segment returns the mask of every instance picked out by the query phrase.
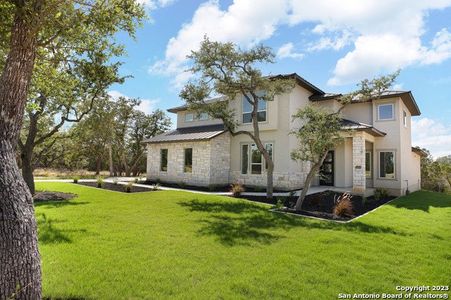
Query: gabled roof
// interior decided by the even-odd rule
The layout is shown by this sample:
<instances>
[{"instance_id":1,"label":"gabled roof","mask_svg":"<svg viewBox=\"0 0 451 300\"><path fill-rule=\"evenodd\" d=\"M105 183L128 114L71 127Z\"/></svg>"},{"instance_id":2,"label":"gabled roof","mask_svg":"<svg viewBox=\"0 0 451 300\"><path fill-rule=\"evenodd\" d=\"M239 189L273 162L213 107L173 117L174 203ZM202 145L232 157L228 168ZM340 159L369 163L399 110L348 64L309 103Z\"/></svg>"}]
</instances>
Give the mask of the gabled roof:
<instances>
[{"instance_id":1,"label":"gabled roof","mask_svg":"<svg viewBox=\"0 0 451 300\"><path fill-rule=\"evenodd\" d=\"M386 133L379 130L368 124L358 122L347 119L341 119L341 129L344 130L353 130L364 131L374 136L384 136L387 134Z\"/></svg>"},{"instance_id":2,"label":"gabled roof","mask_svg":"<svg viewBox=\"0 0 451 300\"><path fill-rule=\"evenodd\" d=\"M395 97L400 97L409 110L412 116L417 116L421 114L421 113L411 91L401 91L390 90L382 92L380 96L366 101L369 102L374 100L385 99ZM328 93L321 95L313 95L309 97L310 101L322 101L334 99L343 95L341 94ZM354 103L359 103L363 101L357 99L352 101Z\"/></svg>"},{"instance_id":3,"label":"gabled roof","mask_svg":"<svg viewBox=\"0 0 451 300\"><path fill-rule=\"evenodd\" d=\"M208 140L217 136L225 132L226 130L223 124L219 124L215 125L211 125L190 127L179 128L162 134L143 141L145 143L153 143L170 142L187 141Z\"/></svg>"},{"instance_id":4,"label":"gabled roof","mask_svg":"<svg viewBox=\"0 0 451 300\"><path fill-rule=\"evenodd\" d=\"M411 147L412 152L413 152L423 157L427 157L428 155L425 151L418 147Z\"/></svg>"},{"instance_id":5,"label":"gabled roof","mask_svg":"<svg viewBox=\"0 0 451 300\"><path fill-rule=\"evenodd\" d=\"M167 109L167 111L172 113L176 113L180 111L186 110L188 107L189 106L185 104L177 107L172 107L174 108ZM216 97L206 100L205 103L211 103L215 102L220 101L225 97L221 96L218 96L220 97Z\"/></svg>"},{"instance_id":6,"label":"gabled roof","mask_svg":"<svg viewBox=\"0 0 451 300\"><path fill-rule=\"evenodd\" d=\"M294 79L298 85L304 88L313 93L313 95L323 95L324 93L322 90L312 84L296 73L293 73L289 74L280 74L272 76L268 76L269 78L276 79ZM167 110L168 112L175 113L185 110L189 107L185 104L180 106L174 107ZM205 101L206 103L210 103L222 100L224 96L220 96L218 97L212 98Z\"/></svg>"},{"instance_id":7,"label":"gabled roof","mask_svg":"<svg viewBox=\"0 0 451 300\"><path fill-rule=\"evenodd\" d=\"M290 74L282 74L271 76L269 77L276 79L281 78L286 79L290 78L295 80L297 84L313 93L315 95L322 95L326 93L320 89L300 76L296 73L292 73Z\"/></svg>"}]
</instances>

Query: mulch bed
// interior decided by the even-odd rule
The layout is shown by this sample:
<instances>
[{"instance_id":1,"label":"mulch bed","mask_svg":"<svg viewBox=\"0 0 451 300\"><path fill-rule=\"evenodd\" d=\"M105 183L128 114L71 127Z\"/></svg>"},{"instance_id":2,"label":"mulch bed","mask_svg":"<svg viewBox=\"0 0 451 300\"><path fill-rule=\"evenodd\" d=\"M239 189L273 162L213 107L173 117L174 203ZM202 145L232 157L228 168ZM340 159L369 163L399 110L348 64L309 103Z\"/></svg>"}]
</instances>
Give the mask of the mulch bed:
<instances>
[{"instance_id":1,"label":"mulch bed","mask_svg":"<svg viewBox=\"0 0 451 300\"><path fill-rule=\"evenodd\" d=\"M66 201L74 198L78 195L70 193L56 192L43 191L41 192L36 192L36 193L33 197L33 199L35 203L40 202L61 201Z\"/></svg>"},{"instance_id":2,"label":"mulch bed","mask_svg":"<svg viewBox=\"0 0 451 300\"><path fill-rule=\"evenodd\" d=\"M123 192L126 193L125 190L126 185L120 184L116 184L104 182L102 188L100 189L105 189L113 191ZM131 192L129 193L145 192L149 192L153 190L149 188L140 187L136 186L132 186L131 188ZM95 187L97 188L97 182L80 182L76 183L78 184L86 186Z\"/></svg>"},{"instance_id":3,"label":"mulch bed","mask_svg":"<svg viewBox=\"0 0 451 300\"><path fill-rule=\"evenodd\" d=\"M292 209L296 203L297 197L275 197L270 203L265 197L247 196L242 196L241 198L262 203L275 204L279 199L282 200L284 205L287 209L282 211L303 215L317 217L319 218L335 220L350 220L384 204L396 197L389 197L377 200L372 196L367 198L363 202L363 197L354 195L351 200L353 208L353 213L351 216L343 217L336 216L332 213L335 205L334 200L339 197L342 193L339 193L331 191L322 192L313 194L306 196L301 211L296 211Z\"/></svg>"},{"instance_id":4,"label":"mulch bed","mask_svg":"<svg viewBox=\"0 0 451 300\"><path fill-rule=\"evenodd\" d=\"M163 182L149 181L140 181L139 184L155 186L153 185L157 184L161 184L161 186L175 188L183 189L187 189L199 191L212 192L230 192L231 188L231 185L212 185L208 187L202 186L198 186L188 185L180 183ZM249 186L245 186L244 188L246 192L266 192L266 189L262 188L255 187ZM275 189L274 192L288 192L285 190L281 190Z\"/></svg>"}]
</instances>

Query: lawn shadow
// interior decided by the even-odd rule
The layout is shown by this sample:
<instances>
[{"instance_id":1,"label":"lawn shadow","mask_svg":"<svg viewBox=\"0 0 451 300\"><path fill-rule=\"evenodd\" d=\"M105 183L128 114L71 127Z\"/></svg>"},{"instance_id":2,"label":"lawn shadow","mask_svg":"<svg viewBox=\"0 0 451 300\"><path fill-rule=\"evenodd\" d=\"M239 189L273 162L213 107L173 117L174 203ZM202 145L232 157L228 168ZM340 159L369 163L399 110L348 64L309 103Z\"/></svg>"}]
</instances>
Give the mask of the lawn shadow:
<instances>
[{"instance_id":1,"label":"lawn shadow","mask_svg":"<svg viewBox=\"0 0 451 300\"><path fill-rule=\"evenodd\" d=\"M68 206L76 206L89 204L91 202L83 201L76 201L62 200L60 201L49 201L35 202L34 205L35 207L54 208L58 208Z\"/></svg>"},{"instance_id":2,"label":"lawn shadow","mask_svg":"<svg viewBox=\"0 0 451 300\"><path fill-rule=\"evenodd\" d=\"M408 196L392 201L389 205L393 206L397 208L404 208L412 210L421 210L429 213L430 207L443 208L451 207L451 203L449 195L432 192L424 192L424 190L421 194L413 193Z\"/></svg>"},{"instance_id":3,"label":"lawn shadow","mask_svg":"<svg viewBox=\"0 0 451 300\"><path fill-rule=\"evenodd\" d=\"M54 297L49 296L41 298L44 300L88 300L93 298L82 297L74 296Z\"/></svg>"},{"instance_id":4,"label":"lawn shadow","mask_svg":"<svg viewBox=\"0 0 451 300\"><path fill-rule=\"evenodd\" d=\"M274 242L284 237L277 229L282 229L287 231L293 228L302 227L310 230L312 229L346 231L357 231L365 233L378 233L402 235L407 234L389 227L371 225L356 221L344 224L328 221L321 221L271 212L269 212L267 207L263 207L252 203L241 202L230 202L214 200L201 201L196 199L177 203L193 212L199 212L204 213L199 221L202 225L198 232L200 235L213 235L223 244L228 246L243 245L249 245L254 243L269 244Z\"/></svg>"},{"instance_id":5,"label":"lawn shadow","mask_svg":"<svg viewBox=\"0 0 451 300\"><path fill-rule=\"evenodd\" d=\"M61 223L66 221L64 221L48 218L45 214L41 214L37 217L38 233L38 239L39 243L45 244L66 243L72 243L72 239L69 236L70 233L76 232L80 232L87 233L86 229L62 229L55 227L54 223Z\"/></svg>"}]
</instances>

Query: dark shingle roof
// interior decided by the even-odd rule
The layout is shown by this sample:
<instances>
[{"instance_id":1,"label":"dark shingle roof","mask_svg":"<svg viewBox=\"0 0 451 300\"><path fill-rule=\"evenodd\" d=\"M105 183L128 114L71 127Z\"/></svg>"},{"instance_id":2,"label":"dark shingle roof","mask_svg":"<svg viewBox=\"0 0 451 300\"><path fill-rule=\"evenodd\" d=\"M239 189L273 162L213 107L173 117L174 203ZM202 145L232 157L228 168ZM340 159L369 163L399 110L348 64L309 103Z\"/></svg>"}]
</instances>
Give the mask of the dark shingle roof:
<instances>
[{"instance_id":1,"label":"dark shingle roof","mask_svg":"<svg viewBox=\"0 0 451 300\"><path fill-rule=\"evenodd\" d=\"M388 90L383 92L380 96L373 99L369 99L368 101L390 98L395 96L399 96L407 107L413 116L417 116L421 114L418 106L411 92L412 91L402 91ZM308 98L312 101L323 101L333 99L342 96L342 94L327 93L322 95L313 95ZM363 102L357 98L353 103L358 103Z\"/></svg>"},{"instance_id":2,"label":"dark shingle roof","mask_svg":"<svg viewBox=\"0 0 451 300\"><path fill-rule=\"evenodd\" d=\"M187 109L188 107L189 106L185 104L180 106L171 108L166 111L173 113L177 113L178 111L182 111ZM205 103L213 103L219 101L220 101L225 98L222 96L218 97L217 97L206 100Z\"/></svg>"},{"instance_id":3,"label":"dark shingle roof","mask_svg":"<svg viewBox=\"0 0 451 300\"><path fill-rule=\"evenodd\" d=\"M344 130L357 130L364 131L375 136L384 136L387 134L386 133L379 130L368 124L358 122L346 119L341 119L341 128Z\"/></svg>"},{"instance_id":4,"label":"dark shingle roof","mask_svg":"<svg viewBox=\"0 0 451 300\"><path fill-rule=\"evenodd\" d=\"M416 147L411 147L412 152L413 152L421 156L426 157L428 156L428 153L421 149L422 148Z\"/></svg>"},{"instance_id":5,"label":"dark shingle roof","mask_svg":"<svg viewBox=\"0 0 451 300\"><path fill-rule=\"evenodd\" d=\"M219 124L215 125L211 125L191 127L179 128L175 130L167 132L157 136L151 138L144 141L146 143L155 143L168 142L185 141L208 140L221 134L225 132L226 130L223 124Z\"/></svg>"}]
</instances>

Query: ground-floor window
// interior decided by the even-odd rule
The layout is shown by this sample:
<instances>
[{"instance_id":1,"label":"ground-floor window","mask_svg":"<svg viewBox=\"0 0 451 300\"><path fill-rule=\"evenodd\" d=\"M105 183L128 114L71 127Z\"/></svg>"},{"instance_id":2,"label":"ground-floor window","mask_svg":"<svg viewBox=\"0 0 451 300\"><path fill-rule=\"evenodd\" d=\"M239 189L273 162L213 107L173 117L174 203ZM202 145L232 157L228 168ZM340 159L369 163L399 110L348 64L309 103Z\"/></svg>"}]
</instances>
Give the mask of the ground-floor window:
<instances>
[{"instance_id":1,"label":"ground-floor window","mask_svg":"<svg viewBox=\"0 0 451 300\"><path fill-rule=\"evenodd\" d=\"M379 153L379 177L385 179L395 179L395 152L393 151L382 151L380 152Z\"/></svg>"},{"instance_id":2,"label":"ground-floor window","mask_svg":"<svg viewBox=\"0 0 451 300\"><path fill-rule=\"evenodd\" d=\"M263 166L266 170L267 167L264 161L263 156L254 143L247 144L241 144L241 174L248 174L249 170L251 174L262 174ZM268 152L272 160L273 154L273 143L264 143L265 148Z\"/></svg>"},{"instance_id":3,"label":"ground-floor window","mask_svg":"<svg viewBox=\"0 0 451 300\"><path fill-rule=\"evenodd\" d=\"M192 171L192 148L185 148L184 151L184 172L187 173L191 173Z\"/></svg>"},{"instance_id":4,"label":"ground-floor window","mask_svg":"<svg viewBox=\"0 0 451 300\"><path fill-rule=\"evenodd\" d=\"M167 171L168 157L168 149L161 149L160 152L160 171L164 171L165 172Z\"/></svg>"},{"instance_id":5,"label":"ground-floor window","mask_svg":"<svg viewBox=\"0 0 451 300\"><path fill-rule=\"evenodd\" d=\"M366 151L365 156L365 172L366 178L372 178L372 152L370 151Z\"/></svg>"}]
</instances>

